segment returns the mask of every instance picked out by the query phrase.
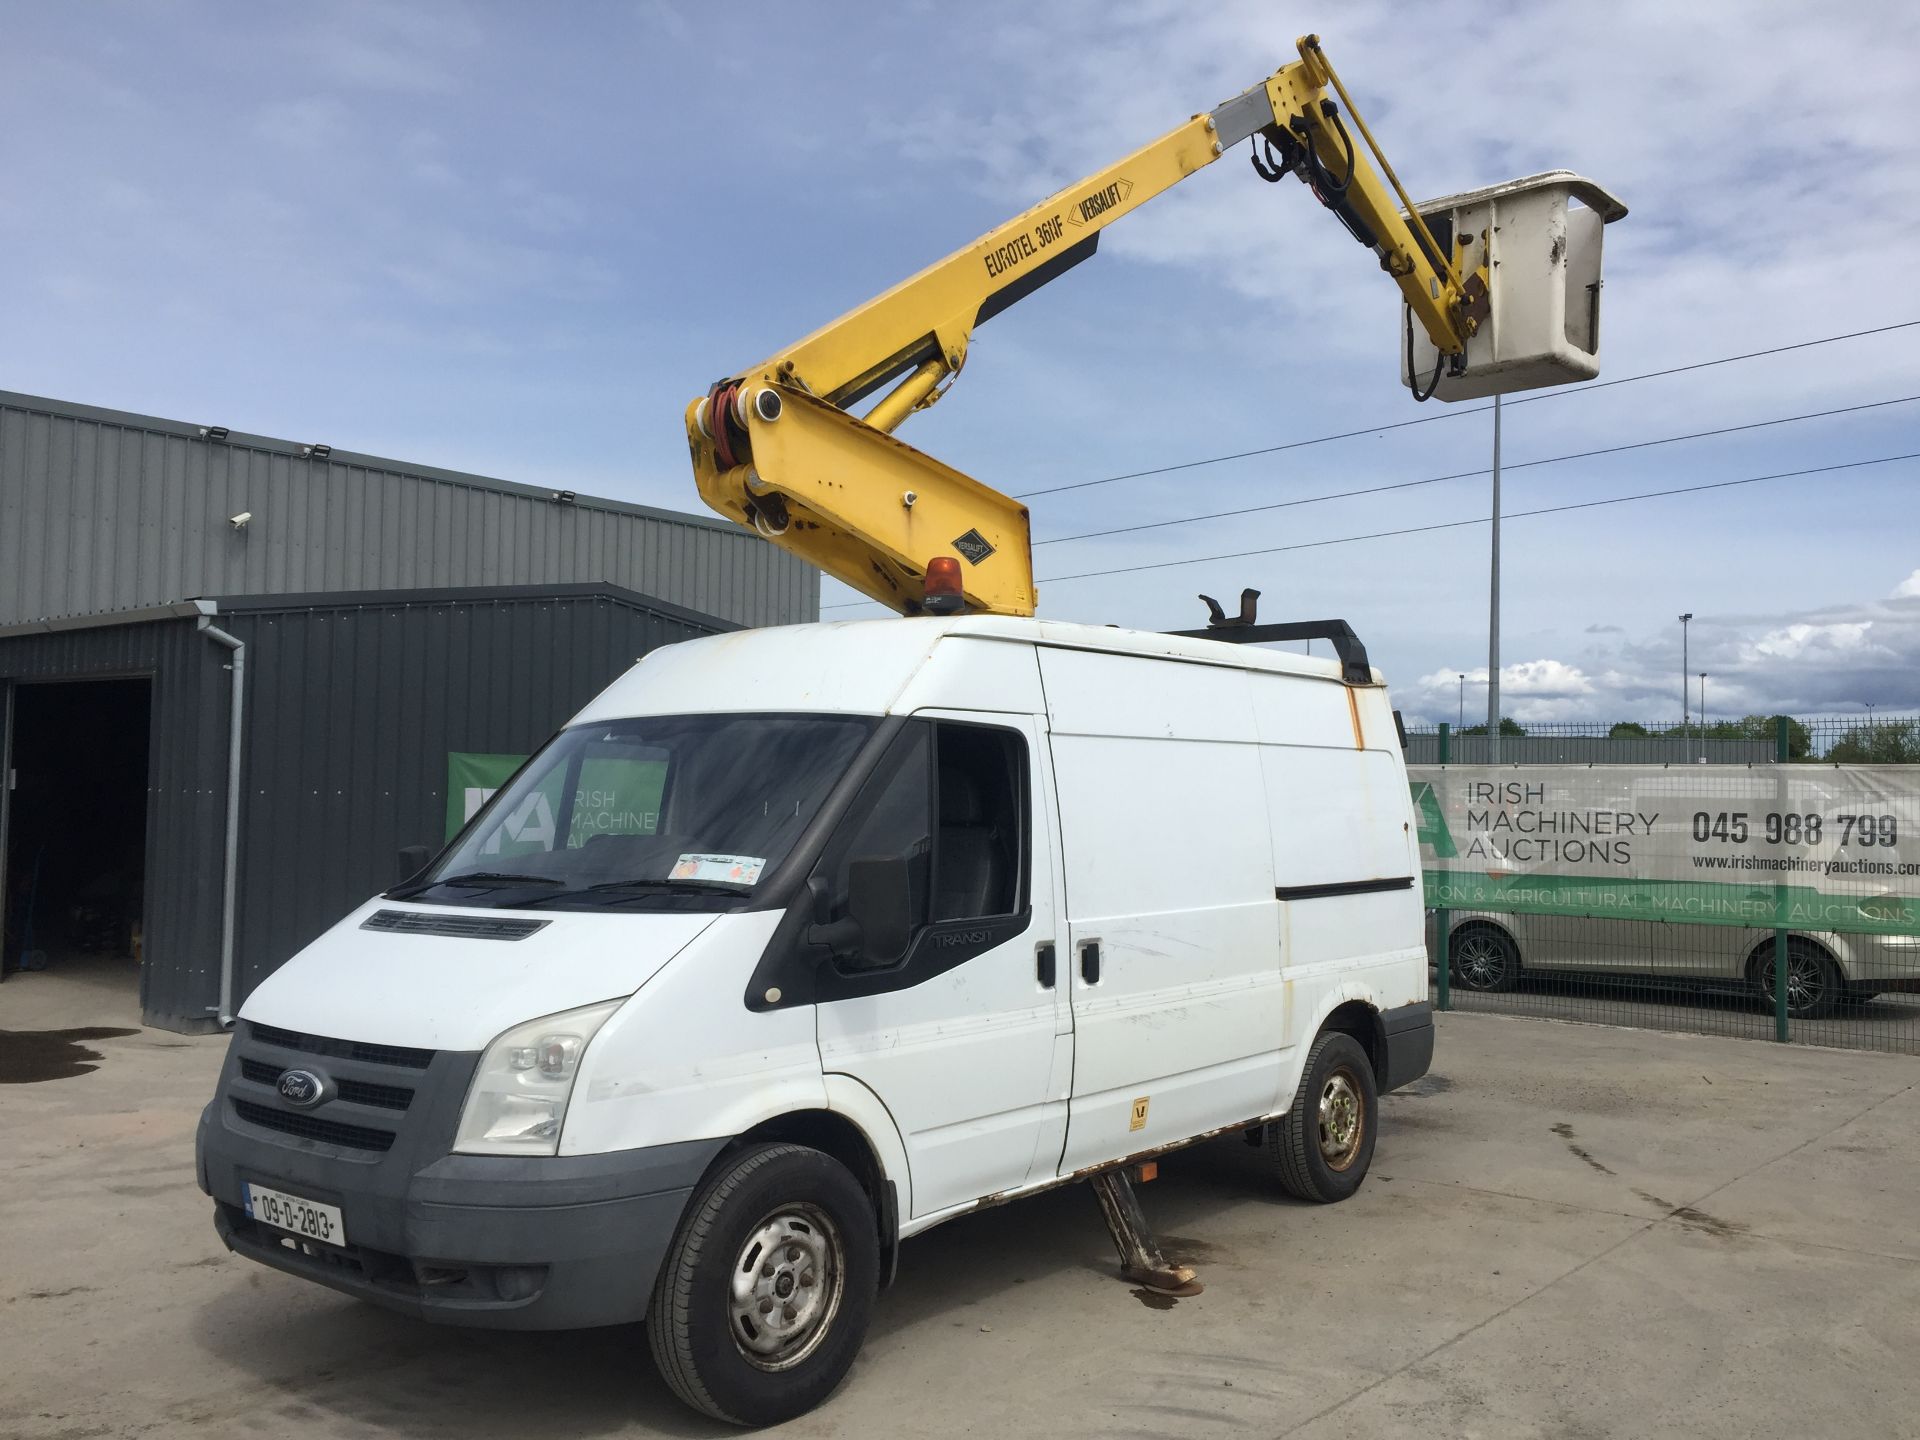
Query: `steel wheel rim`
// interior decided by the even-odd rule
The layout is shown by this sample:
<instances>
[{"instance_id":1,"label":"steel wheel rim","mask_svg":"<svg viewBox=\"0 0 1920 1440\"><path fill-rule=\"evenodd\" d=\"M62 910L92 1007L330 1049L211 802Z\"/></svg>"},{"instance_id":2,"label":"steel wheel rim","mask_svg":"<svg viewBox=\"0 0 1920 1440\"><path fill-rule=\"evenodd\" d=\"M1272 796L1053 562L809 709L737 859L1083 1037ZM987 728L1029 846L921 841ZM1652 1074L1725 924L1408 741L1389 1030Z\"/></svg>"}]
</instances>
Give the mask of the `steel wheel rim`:
<instances>
[{"instance_id":1,"label":"steel wheel rim","mask_svg":"<svg viewBox=\"0 0 1920 1440\"><path fill-rule=\"evenodd\" d=\"M844 1294L844 1251L836 1224L819 1207L803 1202L790 1202L774 1209L751 1230L736 1259L729 1284L730 1331L741 1357L757 1368L769 1371L787 1370L807 1359L828 1335Z\"/></svg>"},{"instance_id":2,"label":"steel wheel rim","mask_svg":"<svg viewBox=\"0 0 1920 1440\"><path fill-rule=\"evenodd\" d=\"M1350 1072L1343 1068L1330 1075L1323 1085L1318 1104L1318 1139L1321 1156L1330 1169L1339 1172L1351 1166L1359 1153L1365 1132L1365 1110L1360 1088Z\"/></svg>"},{"instance_id":3,"label":"steel wheel rim","mask_svg":"<svg viewBox=\"0 0 1920 1440\"><path fill-rule=\"evenodd\" d=\"M1456 972L1462 981L1472 988L1486 988L1499 982L1504 975L1506 967L1506 957L1503 949L1493 937L1482 934L1474 934L1460 939L1456 956Z\"/></svg>"}]
</instances>

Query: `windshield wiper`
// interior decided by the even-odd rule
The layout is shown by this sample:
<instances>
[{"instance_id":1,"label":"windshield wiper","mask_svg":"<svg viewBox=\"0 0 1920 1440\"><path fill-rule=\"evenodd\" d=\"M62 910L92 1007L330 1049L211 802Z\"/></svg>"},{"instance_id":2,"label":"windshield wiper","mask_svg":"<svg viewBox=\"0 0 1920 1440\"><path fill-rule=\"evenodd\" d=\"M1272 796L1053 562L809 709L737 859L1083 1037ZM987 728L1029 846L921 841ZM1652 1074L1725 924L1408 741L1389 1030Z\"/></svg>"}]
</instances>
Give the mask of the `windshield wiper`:
<instances>
[{"instance_id":1,"label":"windshield wiper","mask_svg":"<svg viewBox=\"0 0 1920 1440\"><path fill-rule=\"evenodd\" d=\"M514 884L529 884L547 886L561 886L565 882L551 877L507 872L475 871L437 879L431 884L450 886Z\"/></svg>"},{"instance_id":2,"label":"windshield wiper","mask_svg":"<svg viewBox=\"0 0 1920 1440\"><path fill-rule=\"evenodd\" d=\"M682 890L698 890L743 895L752 887L729 882L705 879L684 878L680 879L632 879L603 882L586 887L582 893L597 893L633 889Z\"/></svg>"},{"instance_id":3,"label":"windshield wiper","mask_svg":"<svg viewBox=\"0 0 1920 1440\"><path fill-rule=\"evenodd\" d=\"M720 893L742 898L748 894L748 889L726 882L701 879L625 879L598 883L588 886L564 890L551 895L538 897L538 901L559 900L582 896L601 895L611 898L623 893L680 893L695 892Z\"/></svg>"}]
</instances>

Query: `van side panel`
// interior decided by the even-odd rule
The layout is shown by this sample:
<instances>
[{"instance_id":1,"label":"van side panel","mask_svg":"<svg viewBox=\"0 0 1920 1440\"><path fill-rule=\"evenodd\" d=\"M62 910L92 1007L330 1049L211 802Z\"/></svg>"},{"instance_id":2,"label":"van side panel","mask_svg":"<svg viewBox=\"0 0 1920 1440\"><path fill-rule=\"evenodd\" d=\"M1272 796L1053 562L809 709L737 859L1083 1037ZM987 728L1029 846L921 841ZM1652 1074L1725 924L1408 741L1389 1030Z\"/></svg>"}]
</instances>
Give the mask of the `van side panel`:
<instances>
[{"instance_id":1,"label":"van side panel","mask_svg":"<svg viewBox=\"0 0 1920 1440\"><path fill-rule=\"evenodd\" d=\"M1072 987L1075 1040L1073 1101L1063 1168L1070 1172L1275 1109L1287 1016L1264 789L1244 671L1105 654L1043 648L1041 661L1053 726L1052 748L1063 838L1070 941L1060 960ZM1099 979L1088 980L1086 951L1098 945Z\"/></svg>"}]
</instances>

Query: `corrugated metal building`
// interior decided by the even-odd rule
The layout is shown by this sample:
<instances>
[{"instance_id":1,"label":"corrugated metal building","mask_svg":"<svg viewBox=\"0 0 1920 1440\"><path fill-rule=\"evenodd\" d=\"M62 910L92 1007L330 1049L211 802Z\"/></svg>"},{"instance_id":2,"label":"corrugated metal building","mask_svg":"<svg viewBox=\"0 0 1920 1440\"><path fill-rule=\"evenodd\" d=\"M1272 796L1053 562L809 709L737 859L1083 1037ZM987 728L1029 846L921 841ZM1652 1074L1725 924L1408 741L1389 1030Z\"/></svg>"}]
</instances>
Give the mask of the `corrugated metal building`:
<instances>
[{"instance_id":1,"label":"corrugated metal building","mask_svg":"<svg viewBox=\"0 0 1920 1440\"><path fill-rule=\"evenodd\" d=\"M634 659L659 645L734 628L724 621L607 584L228 597L0 628L0 774L19 772L18 789L0 788L0 913L9 917L7 959L113 914L139 916L141 1005L148 1023L181 1030L213 1028L223 1009L222 954L232 956L226 1009L349 908L397 880L401 846L439 847L446 826L451 753L527 754ZM231 720L236 683L242 702L236 750Z\"/></svg>"},{"instance_id":2,"label":"corrugated metal building","mask_svg":"<svg viewBox=\"0 0 1920 1440\"><path fill-rule=\"evenodd\" d=\"M800 560L721 520L590 497L558 498L552 490L359 454L0 391L0 623L155 605L205 595L606 582L748 626L797 623L818 617L818 576ZM251 515L239 529L230 518Z\"/></svg>"}]
</instances>

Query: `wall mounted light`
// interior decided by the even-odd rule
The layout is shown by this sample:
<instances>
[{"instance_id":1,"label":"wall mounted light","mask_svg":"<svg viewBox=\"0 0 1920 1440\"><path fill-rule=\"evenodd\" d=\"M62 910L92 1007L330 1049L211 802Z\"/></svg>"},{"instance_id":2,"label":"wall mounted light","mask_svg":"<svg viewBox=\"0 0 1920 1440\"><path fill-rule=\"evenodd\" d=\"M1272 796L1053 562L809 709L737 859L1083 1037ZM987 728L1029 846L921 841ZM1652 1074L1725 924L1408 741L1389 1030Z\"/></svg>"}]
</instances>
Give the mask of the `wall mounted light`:
<instances>
[{"instance_id":1,"label":"wall mounted light","mask_svg":"<svg viewBox=\"0 0 1920 1440\"><path fill-rule=\"evenodd\" d=\"M332 446L321 443L302 445L301 452L302 456L316 459L325 460L329 458L332 452Z\"/></svg>"},{"instance_id":2,"label":"wall mounted light","mask_svg":"<svg viewBox=\"0 0 1920 1440\"><path fill-rule=\"evenodd\" d=\"M222 441L227 440L230 434L228 427L220 426L203 426L198 427L198 433L201 438Z\"/></svg>"}]
</instances>

